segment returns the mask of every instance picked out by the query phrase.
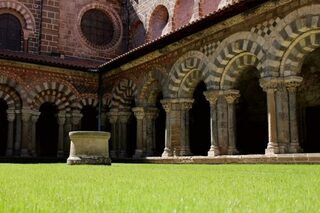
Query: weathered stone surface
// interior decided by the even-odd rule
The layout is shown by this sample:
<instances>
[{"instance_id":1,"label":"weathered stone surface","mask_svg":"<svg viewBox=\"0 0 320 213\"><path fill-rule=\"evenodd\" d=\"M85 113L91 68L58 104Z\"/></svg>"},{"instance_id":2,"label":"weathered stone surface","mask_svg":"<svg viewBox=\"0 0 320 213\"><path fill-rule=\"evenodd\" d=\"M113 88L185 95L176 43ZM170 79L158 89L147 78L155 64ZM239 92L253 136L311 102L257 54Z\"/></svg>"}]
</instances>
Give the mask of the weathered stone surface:
<instances>
[{"instance_id":1,"label":"weathered stone surface","mask_svg":"<svg viewBox=\"0 0 320 213\"><path fill-rule=\"evenodd\" d=\"M73 132L70 132L69 135L71 141L70 152L69 158L67 160L67 164L71 165L84 164L96 164L111 165L111 160L109 156L109 149L108 142L110 138L110 133L106 132L84 131L77 131Z\"/></svg>"}]
</instances>

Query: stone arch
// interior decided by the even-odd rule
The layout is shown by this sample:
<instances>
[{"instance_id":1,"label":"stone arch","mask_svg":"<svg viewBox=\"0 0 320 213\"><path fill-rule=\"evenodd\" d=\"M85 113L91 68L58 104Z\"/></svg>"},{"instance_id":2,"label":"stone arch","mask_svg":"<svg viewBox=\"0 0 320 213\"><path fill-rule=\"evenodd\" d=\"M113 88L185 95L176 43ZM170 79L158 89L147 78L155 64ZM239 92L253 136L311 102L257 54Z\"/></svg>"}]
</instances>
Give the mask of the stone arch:
<instances>
[{"instance_id":1,"label":"stone arch","mask_svg":"<svg viewBox=\"0 0 320 213\"><path fill-rule=\"evenodd\" d=\"M82 95L81 95L79 103L80 107L80 111L84 106L90 106L97 107L98 103L98 98L96 94L84 94Z\"/></svg>"},{"instance_id":2,"label":"stone arch","mask_svg":"<svg viewBox=\"0 0 320 213\"><path fill-rule=\"evenodd\" d=\"M247 52L244 52L237 55L233 58L230 61L227 65L222 75L220 84L220 88L223 90L232 89L235 83L241 72L245 69L250 66L255 67L259 70L261 70L262 66L261 62L260 62L256 56Z\"/></svg>"},{"instance_id":3,"label":"stone arch","mask_svg":"<svg viewBox=\"0 0 320 213\"><path fill-rule=\"evenodd\" d=\"M158 38L162 35L164 30L168 23L169 19L169 13L167 7L166 7L163 5L158 5L153 11L150 17L148 30L147 37L147 41L150 41Z\"/></svg>"},{"instance_id":4,"label":"stone arch","mask_svg":"<svg viewBox=\"0 0 320 213\"><path fill-rule=\"evenodd\" d=\"M187 24L188 24L191 19L193 14L194 4L195 3L194 0L177 0L174 8L174 12L172 24L172 29L175 30Z\"/></svg>"},{"instance_id":5,"label":"stone arch","mask_svg":"<svg viewBox=\"0 0 320 213\"><path fill-rule=\"evenodd\" d=\"M163 73L165 72L163 67L155 67L151 69L153 70L149 72L148 72L143 79L141 84L142 86L138 89L137 94L137 102L141 104L148 105L154 105L156 101L156 97L158 93L162 91L163 93L164 82L164 78L165 80Z\"/></svg>"},{"instance_id":6,"label":"stone arch","mask_svg":"<svg viewBox=\"0 0 320 213\"><path fill-rule=\"evenodd\" d=\"M203 79L207 84L207 79L209 76L209 61L207 57L202 53L198 51L190 51L180 58L177 61L172 68L169 75L171 77L168 81L168 94L165 94L171 98L176 97L188 97L192 96L193 91L196 85Z\"/></svg>"},{"instance_id":7,"label":"stone arch","mask_svg":"<svg viewBox=\"0 0 320 213\"><path fill-rule=\"evenodd\" d=\"M136 92L136 86L132 80L126 79L122 79L113 89L112 94L112 98L111 107L114 109L123 109L127 110L129 109L131 104L134 99Z\"/></svg>"},{"instance_id":8,"label":"stone arch","mask_svg":"<svg viewBox=\"0 0 320 213\"><path fill-rule=\"evenodd\" d=\"M22 106L27 104L27 94L25 89L26 87L24 83L21 78L9 70L7 71L5 67L2 68L4 69L3 71L1 66L0 69L0 84L1 84L10 88L14 89L15 92L19 98L20 105L22 108Z\"/></svg>"},{"instance_id":9,"label":"stone arch","mask_svg":"<svg viewBox=\"0 0 320 213\"><path fill-rule=\"evenodd\" d=\"M35 86L28 100L28 102L32 109L39 109L39 108L43 103L48 102L53 103L57 105L59 110L62 111L62 110L69 111L72 109L77 109L81 106L77 103L78 98L77 97L79 96L75 89L71 85L67 85L63 84L52 81L51 82L47 82L41 83Z\"/></svg>"},{"instance_id":10,"label":"stone arch","mask_svg":"<svg viewBox=\"0 0 320 213\"><path fill-rule=\"evenodd\" d=\"M136 20L132 25L129 32L130 45L130 49L132 49L137 47L145 43L146 31L144 26L141 20Z\"/></svg>"},{"instance_id":11,"label":"stone arch","mask_svg":"<svg viewBox=\"0 0 320 213\"><path fill-rule=\"evenodd\" d=\"M208 84L210 88L219 89L224 71L227 66L233 58L240 54L246 53L254 56L263 64L265 60L265 50L263 47L266 40L262 37L250 32L240 32L235 34L234 34L222 41L220 45L217 49L215 54L210 57L210 61L213 61L212 70L214 70L213 77L214 78L210 78ZM265 75L262 71L262 66L263 65L259 65L261 72L261 78Z\"/></svg>"},{"instance_id":12,"label":"stone arch","mask_svg":"<svg viewBox=\"0 0 320 213\"><path fill-rule=\"evenodd\" d=\"M20 21L21 23L21 25L24 31L24 34L27 34L34 33L36 27L35 23L35 19L30 10L23 4L19 2L14 0L15 1L0 1L0 14L5 13L9 13L16 16ZM25 35L26 38L30 37L28 36L30 35Z\"/></svg>"},{"instance_id":13,"label":"stone arch","mask_svg":"<svg viewBox=\"0 0 320 213\"><path fill-rule=\"evenodd\" d=\"M264 68L268 73L270 75L279 75L290 75L297 72L300 67L306 53L312 52L319 44L319 36L320 18L318 12L320 9L320 5L310 5L298 9L292 12L280 21L270 36L270 38L276 38L273 40L269 40L266 46L270 46L265 63ZM288 63L293 62L299 68L295 68ZM290 69L296 70L293 73ZM297 60L299 61L292 61Z\"/></svg>"},{"instance_id":14,"label":"stone arch","mask_svg":"<svg viewBox=\"0 0 320 213\"><path fill-rule=\"evenodd\" d=\"M0 99L3 99L7 103L9 111L10 110L21 109L22 105L22 103L19 95L16 90L6 85L2 84L0 84Z\"/></svg>"}]
</instances>

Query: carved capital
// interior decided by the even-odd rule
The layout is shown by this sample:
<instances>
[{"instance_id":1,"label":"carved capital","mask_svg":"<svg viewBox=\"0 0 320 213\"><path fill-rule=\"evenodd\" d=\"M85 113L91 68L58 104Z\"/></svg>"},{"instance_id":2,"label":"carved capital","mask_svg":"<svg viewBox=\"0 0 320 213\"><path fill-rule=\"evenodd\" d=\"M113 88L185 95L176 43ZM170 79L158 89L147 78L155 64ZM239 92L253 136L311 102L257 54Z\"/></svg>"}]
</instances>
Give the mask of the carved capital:
<instances>
[{"instance_id":1,"label":"carved capital","mask_svg":"<svg viewBox=\"0 0 320 213\"><path fill-rule=\"evenodd\" d=\"M13 122L15 119L15 111L13 110L7 110L7 118L8 122Z\"/></svg>"},{"instance_id":2,"label":"carved capital","mask_svg":"<svg viewBox=\"0 0 320 213\"><path fill-rule=\"evenodd\" d=\"M108 115L107 116L109 120L110 124L115 124L118 120L118 113L114 112L110 112L106 114Z\"/></svg>"},{"instance_id":3,"label":"carved capital","mask_svg":"<svg viewBox=\"0 0 320 213\"><path fill-rule=\"evenodd\" d=\"M268 77L269 78L264 78L260 79L260 86L262 87L265 92L272 92L276 91L278 87L281 82L278 78L274 78Z\"/></svg>"},{"instance_id":4,"label":"carved capital","mask_svg":"<svg viewBox=\"0 0 320 213\"><path fill-rule=\"evenodd\" d=\"M32 117L31 115L31 119L32 123L36 123L38 120L41 113L39 112L33 112Z\"/></svg>"},{"instance_id":5,"label":"carved capital","mask_svg":"<svg viewBox=\"0 0 320 213\"><path fill-rule=\"evenodd\" d=\"M119 119L120 123L126 124L127 123L129 119L132 114L131 112L119 112Z\"/></svg>"},{"instance_id":6,"label":"carved capital","mask_svg":"<svg viewBox=\"0 0 320 213\"><path fill-rule=\"evenodd\" d=\"M83 115L79 112L77 111L73 111L71 114L71 121L73 125L78 125L80 122Z\"/></svg>"},{"instance_id":7,"label":"carved capital","mask_svg":"<svg viewBox=\"0 0 320 213\"><path fill-rule=\"evenodd\" d=\"M146 115L148 119L154 120L158 117L159 113L159 110L156 108L147 108L146 111Z\"/></svg>"},{"instance_id":8,"label":"carved capital","mask_svg":"<svg viewBox=\"0 0 320 213\"><path fill-rule=\"evenodd\" d=\"M303 80L303 78L299 76L287 76L289 77L285 77L284 80L285 85L287 88L289 92L295 92L297 88L298 87L300 86Z\"/></svg>"},{"instance_id":9,"label":"carved capital","mask_svg":"<svg viewBox=\"0 0 320 213\"><path fill-rule=\"evenodd\" d=\"M238 100L240 96L240 92L237 90L229 90L225 92L225 98L228 104L233 104Z\"/></svg>"},{"instance_id":10,"label":"carved capital","mask_svg":"<svg viewBox=\"0 0 320 213\"><path fill-rule=\"evenodd\" d=\"M221 91L219 90L208 90L210 91L205 91L204 94L208 102L209 100L210 104L211 105L216 105L218 99L221 94L220 95Z\"/></svg>"},{"instance_id":11,"label":"carved capital","mask_svg":"<svg viewBox=\"0 0 320 213\"><path fill-rule=\"evenodd\" d=\"M64 124L66 120L66 114L64 113L59 113L58 116L58 124L60 125L64 125Z\"/></svg>"},{"instance_id":12,"label":"carved capital","mask_svg":"<svg viewBox=\"0 0 320 213\"><path fill-rule=\"evenodd\" d=\"M145 111L143 107L136 107L131 110L134 112L135 117L139 120L140 120L144 119L145 115Z\"/></svg>"}]
</instances>

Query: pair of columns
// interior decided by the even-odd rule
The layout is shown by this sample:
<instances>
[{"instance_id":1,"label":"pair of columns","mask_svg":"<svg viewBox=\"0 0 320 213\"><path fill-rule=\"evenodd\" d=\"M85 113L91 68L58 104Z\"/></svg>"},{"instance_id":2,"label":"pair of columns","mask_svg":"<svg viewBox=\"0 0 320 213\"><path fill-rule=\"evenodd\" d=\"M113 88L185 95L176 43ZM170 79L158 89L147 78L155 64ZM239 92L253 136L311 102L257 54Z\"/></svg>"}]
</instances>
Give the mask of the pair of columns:
<instances>
[{"instance_id":1,"label":"pair of columns","mask_svg":"<svg viewBox=\"0 0 320 213\"><path fill-rule=\"evenodd\" d=\"M266 150L266 154L291 153L296 153L301 151L299 143L298 127L297 116L297 103L296 99L297 93L297 89L300 85L303 79L302 77L296 76L287 76L289 77L277 78L265 78L260 80L260 84L261 86L267 94L268 114L268 145Z\"/></svg>"},{"instance_id":2,"label":"pair of columns","mask_svg":"<svg viewBox=\"0 0 320 213\"><path fill-rule=\"evenodd\" d=\"M129 119L132 114L131 112L127 111L122 112L118 111L112 111L108 113L107 114L108 118L111 125L111 142L110 153L111 157L116 158L118 157L123 158L127 157L127 127Z\"/></svg>"},{"instance_id":3,"label":"pair of columns","mask_svg":"<svg viewBox=\"0 0 320 213\"><path fill-rule=\"evenodd\" d=\"M206 98L210 104L210 124L211 144L210 149L208 152L208 156L216 156L222 154L228 154L230 155L235 154L238 152L236 148L236 118L235 105L240 95L239 90L229 90L225 91L219 90L213 90L204 92Z\"/></svg>"},{"instance_id":4,"label":"pair of columns","mask_svg":"<svg viewBox=\"0 0 320 213\"><path fill-rule=\"evenodd\" d=\"M155 148L155 119L157 118L158 112L157 108L140 107L136 107L132 109L132 110L137 120L137 129L136 148L133 158L140 158L145 156L149 156L153 155ZM117 110L107 113L111 126L111 147L110 151L111 157L117 158L115 157L123 158L127 157L127 147L128 123L129 119L132 115L132 113L128 111L115 111Z\"/></svg>"},{"instance_id":5,"label":"pair of columns","mask_svg":"<svg viewBox=\"0 0 320 213\"><path fill-rule=\"evenodd\" d=\"M22 123L21 128L17 129L17 132L22 132L22 134L18 134L17 133L17 137L20 135L22 136L21 145L21 156L24 157L36 156L36 125L40 116L40 112L36 111L23 109L21 115L21 119ZM64 157L65 153L69 151L68 147L68 143L65 142L69 141L68 136L69 131L79 129L79 126L82 116L81 112L75 111L70 114L65 112L59 112L57 117L58 125L58 148L57 157ZM20 144L16 144L17 148Z\"/></svg>"}]
</instances>

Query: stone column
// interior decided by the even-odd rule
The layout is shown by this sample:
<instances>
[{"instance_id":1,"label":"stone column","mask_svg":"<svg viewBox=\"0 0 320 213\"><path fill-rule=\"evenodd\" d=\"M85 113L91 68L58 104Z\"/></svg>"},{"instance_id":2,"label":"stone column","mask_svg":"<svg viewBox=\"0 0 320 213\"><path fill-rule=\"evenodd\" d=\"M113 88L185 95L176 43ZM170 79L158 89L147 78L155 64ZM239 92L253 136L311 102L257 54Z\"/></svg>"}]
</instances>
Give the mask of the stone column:
<instances>
[{"instance_id":1,"label":"stone column","mask_svg":"<svg viewBox=\"0 0 320 213\"><path fill-rule=\"evenodd\" d=\"M71 115L72 131L79 131L80 129L80 123L82 122L80 122L83 115L79 112L81 111L76 110L72 112Z\"/></svg>"},{"instance_id":2,"label":"stone column","mask_svg":"<svg viewBox=\"0 0 320 213\"><path fill-rule=\"evenodd\" d=\"M218 137L218 133L217 112L217 102L219 95L219 91L217 91L211 90L213 91L208 91L204 92L204 94L206 98L210 103L210 124L211 144L210 149L208 152L208 156L218 156L220 153L219 148Z\"/></svg>"},{"instance_id":3,"label":"stone column","mask_svg":"<svg viewBox=\"0 0 320 213\"><path fill-rule=\"evenodd\" d=\"M40 114L40 112L36 112L36 111L32 113L31 118L31 142L29 147L29 151L30 151L32 156L36 156L36 124L39 118Z\"/></svg>"},{"instance_id":4,"label":"stone column","mask_svg":"<svg viewBox=\"0 0 320 213\"><path fill-rule=\"evenodd\" d=\"M237 154L238 152L238 150L236 148L236 119L235 104L240 95L238 90L228 90L230 91L226 91L225 98L227 102L228 106L228 150L228 154L230 155Z\"/></svg>"},{"instance_id":5,"label":"stone column","mask_svg":"<svg viewBox=\"0 0 320 213\"><path fill-rule=\"evenodd\" d=\"M289 110L290 130L290 141L289 152L292 153L302 152L299 142L298 128L297 115L297 104L296 97L297 89L300 85L303 80L303 78L298 76L291 76L285 78L285 83L288 91L289 101Z\"/></svg>"},{"instance_id":6,"label":"stone column","mask_svg":"<svg viewBox=\"0 0 320 213\"><path fill-rule=\"evenodd\" d=\"M29 157L30 155L28 150L28 146L31 141L30 127L32 111L27 109L23 109L22 112L22 135L21 152L21 156L24 157Z\"/></svg>"},{"instance_id":7,"label":"stone column","mask_svg":"<svg viewBox=\"0 0 320 213\"><path fill-rule=\"evenodd\" d=\"M66 119L66 117L65 112L60 112L58 115L58 126L59 124L58 133L58 148L57 157L63 157L64 155L63 145L64 139L64 126Z\"/></svg>"},{"instance_id":8,"label":"stone column","mask_svg":"<svg viewBox=\"0 0 320 213\"><path fill-rule=\"evenodd\" d=\"M108 113L107 114L108 118L111 125L111 142L110 151L110 155L112 158L116 158L117 157L119 148L118 143L119 143L118 138L119 138L118 133L119 132L117 122L118 124L118 116L117 112L110 112Z\"/></svg>"},{"instance_id":9,"label":"stone column","mask_svg":"<svg viewBox=\"0 0 320 213\"><path fill-rule=\"evenodd\" d=\"M147 156L151 156L154 155L156 145L155 132L156 134L155 127L155 121L158 116L158 109L154 108L149 108L147 109L146 110L146 149L146 154Z\"/></svg>"},{"instance_id":10,"label":"stone column","mask_svg":"<svg viewBox=\"0 0 320 213\"><path fill-rule=\"evenodd\" d=\"M137 143L135 153L133 157L134 158L140 158L144 156L145 154L145 146L146 132L144 126L145 128L145 115L144 108L142 107L136 107L131 110L133 111L137 121L137 132L136 137Z\"/></svg>"},{"instance_id":11,"label":"stone column","mask_svg":"<svg viewBox=\"0 0 320 213\"><path fill-rule=\"evenodd\" d=\"M12 156L13 154L13 147L14 131L14 126L15 115L15 111L13 110L7 110L8 129L7 138L7 143L6 156Z\"/></svg>"},{"instance_id":12,"label":"stone column","mask_svg":"<svg viewBox=\"0 0 320 213\"><path fill-rule=\"evenodd\" d=\"M277 89L278 84L278 80L277 79L269 78L263 78L265 79L260 79L260 84L261 86L267 94L267 98L268 118L268 145L266 151L265 150L266 155L278 154L279 150L277 138L277 125L276 108L275 93Z\"/></svg>"},{"instance_id":13,"label":"stone column","mask_svg":"<svg viewBox=\"0 0 320 213\"><path fill-rule=\"evenodd\" d=\"M189 111L192 107L194 100L190 99L191 100L185 99L187 100L181 100L180 107L181 107L180 116L181 127L180 146L180 151L179 155L182 156L186 156L191 155L190 149L189 124Z\"/></svg>"},{"instance_id":14,"label":"stone column","mask_svg":"<svg viewBox=\"0 0 320 213\"><path fill-rule=\"evenodd\" d=\"M167 101L169 100L162 100L160 101L166 113L166 119L165 136L165 146L163 154L162 152L162 157L168 157L173 155L171 148L171 124L170 120L171 114L171 106L170 102Z\"/></svg>"},{"instance_id":15,"label":"stone column","mask_svg":"<svg viewBox=\"0 0 320 213\"><path fill-rule=\"evenodd\" d=\"M165 149L162 157L181 155L190 155L189 136L189 110L191 107L194 100L190 99L167 99L161 101L162 104L167 113L166 116L166 128Z\"/></svg>"},{"instance_id":16,"label":"stone column","mask_svg":"<svg viewBox=\"0 0 320 213\"><path fill-rule=\"evenodd\" d=\"M119 137L120 145L120 150L119 157L122 158L126 158L127 156L127 129L128 121L132 113L130 112L119 112L120 131Z\"/></svg>"},{"instance_id":17,"label":"stone column","mask_svg":"<svg viewBox=\"0 0 320 213\"><path fill-rule=\"evenodd\" d=\"M17 110L15 111L16 115L16 129L15 136L14 153L17 157L18 156L20 155L21 141L21 132L22 128L21 123L21 110Z\"/></svg>"},{"instance_id":18,"label":"stone column","mask_svg":"<svg viewBox=\"0 0 320 213\"><path fill-rule=\"evenodd\" d=\"M72 131L71 116L68 112L66 115L66 118L64 128L64 143L63 148L64 152L64 156L68 156L68 154L70 150L70 145L69 132Z\"/></svg>"}]
</instances>

